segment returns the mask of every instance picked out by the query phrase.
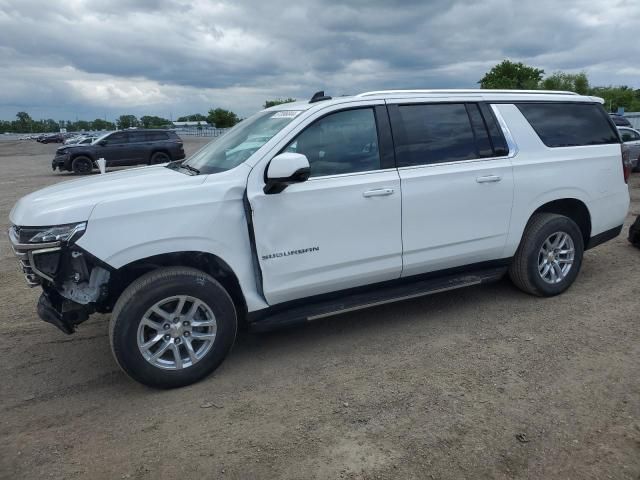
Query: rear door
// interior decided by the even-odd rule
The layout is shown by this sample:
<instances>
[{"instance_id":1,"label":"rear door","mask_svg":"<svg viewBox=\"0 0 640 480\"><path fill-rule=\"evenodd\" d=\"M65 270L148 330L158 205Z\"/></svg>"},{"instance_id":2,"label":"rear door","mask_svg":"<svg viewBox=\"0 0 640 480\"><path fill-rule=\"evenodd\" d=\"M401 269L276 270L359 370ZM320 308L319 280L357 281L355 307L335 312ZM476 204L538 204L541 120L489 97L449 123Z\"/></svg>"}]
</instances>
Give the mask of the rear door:
<instances>
[{"instance_id":1,"label":"rear door","mask_svg":"<svg viewBox=\"0 0 640 480\"><path fill-rule=\"evenodd\" d=\"M128 131L129 139L130 162L133 164L147 163L152 145L149 136L153 132L139 131Z\"/></svg>"},{"instance_id":2,"label":"rear door","mask_svg":"<svg viewBox=\"0 0 640 480\"><path fill-rule=\"evenodd\" d=\"M513 183L512 167L506 142L489 107L478 103L430 103L408 104L389 102L389 110L396 149L396 157L402 188L403 277L502 258L508 232L512 205Z\"/></svg>"},{"instance_id":3,"label":"rear door","mask_svg":"<svg viewBox=\"0 0 640 480\"><path fill-rule=\"evenodd\" d=\"M107 161L107 165L112 166L127 165L131 158L131 153L129 147L129 140L127 132L120 131L109 135L105 140L105 145L101 146L97 153L98 158L103 157Z\"/></svg>"}]
</instances>

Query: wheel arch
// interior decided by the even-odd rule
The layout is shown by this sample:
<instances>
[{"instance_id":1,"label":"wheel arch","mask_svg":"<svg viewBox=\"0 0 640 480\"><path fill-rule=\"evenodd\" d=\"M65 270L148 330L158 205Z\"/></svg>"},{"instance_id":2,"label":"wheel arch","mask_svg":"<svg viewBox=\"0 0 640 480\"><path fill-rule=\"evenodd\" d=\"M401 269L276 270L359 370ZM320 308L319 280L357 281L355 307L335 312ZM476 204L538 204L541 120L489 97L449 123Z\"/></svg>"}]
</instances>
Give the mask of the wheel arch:
<instances>
[{"instance_id":1,"label":"wheel arch","mask_svg":"<svg viewBox=\"0 0 640 480\"><path fill-rule=\"evenodd\" d=\"M105 310L110 310L116 302L124 290L139 277L153 270L166 267L191 267L202 271L212 276L225 288L233 300L238 316L239 325L245 325L248 310L246 300L236 273L232 269L223 259L211 253L198 251L177 251L179 252L163 253L136 260L113 271L108 286L108 297L105 303Z\"/></svg>"},{"instance_id":2,"label":"wheel arch","mask_svg":"<svg viewBox=\"0 0 640 480\"><path fill-rule=\"evenodd\" d=\"M95 160L94 156L91 152L85 151L77 151L79 152L74 152L69 155L69 160L72 161L76 158L79 157L86 157L95 162Z\"/></svg>"},{"instance_id":3,"label":"wheel arch","mask_svg":"<svg viewBox=\"0 0 640 480\"><path fill-rule=\"evenodd\" d=\"M173 158L171 154L167 148L165 147L155 147L155 148L151 150L147 158L147 160L150 164L152 157L157 153L162 153L166 154L169 158L170 161Z\"/></svg>"},{"instance_id":4,"label":"wheel arch","mask_svg":"<svg viewBox=\"0 0 640 480\"><path fill-rule=\"evenodd\" d=\"M565 216L573 220L578 226L582 232L585 249L589 242L591 235L592 226L591 219L591 215L587 206L583 201L575 198L563 198L547 202L536 209L529 218L529 222L535 214L542 213L553 213Z\"/></svg>"}]
</instances>

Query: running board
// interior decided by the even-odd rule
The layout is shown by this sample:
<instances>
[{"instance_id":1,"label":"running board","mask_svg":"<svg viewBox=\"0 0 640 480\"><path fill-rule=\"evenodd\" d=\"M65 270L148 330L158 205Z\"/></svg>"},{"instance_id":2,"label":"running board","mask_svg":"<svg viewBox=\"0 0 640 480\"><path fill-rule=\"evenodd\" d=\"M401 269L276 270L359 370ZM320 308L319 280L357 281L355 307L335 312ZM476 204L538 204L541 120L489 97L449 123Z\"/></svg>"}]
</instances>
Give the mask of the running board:
<instances>
[{"instance_id":1,"label":"running board","mask_svg":"<svg viewBox=\"0 0 640 480\"><path fill-rule=\"evenodd\" d=\"M410 283L404 283L393 282L389 285L355 289L356 293L348 293L339 297L334 294L329 299L319 300L310 299L301 306L298 300L295 305L288 308L284 305L270 308L267 312L249 323L250 329L254 331L265 331L314 320L381 305L415 298L479 284L497 281L505 274L507 267L474 271L460 274L414 281Z\"/></svg>"}]
</instances>

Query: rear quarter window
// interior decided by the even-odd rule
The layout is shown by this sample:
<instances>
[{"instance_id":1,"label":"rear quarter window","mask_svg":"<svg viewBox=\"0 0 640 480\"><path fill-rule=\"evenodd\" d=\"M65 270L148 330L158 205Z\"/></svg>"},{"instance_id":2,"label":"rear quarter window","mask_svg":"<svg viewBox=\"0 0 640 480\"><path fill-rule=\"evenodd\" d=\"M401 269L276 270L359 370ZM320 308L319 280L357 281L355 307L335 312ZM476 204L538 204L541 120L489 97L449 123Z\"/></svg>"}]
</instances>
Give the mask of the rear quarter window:
<instances>
[{"instance_id":1,"label":"rear quarter window","mask_svg":"<svg viewBox=\"0 0 640 480\"><path fill-rule=\"evenodd\" d=\"M579 103L518 103L517 107L535 131L543 143L550 148L610 144L620 143L619 137L607 115L599 104Z\"/></svg>"}]
</instances>

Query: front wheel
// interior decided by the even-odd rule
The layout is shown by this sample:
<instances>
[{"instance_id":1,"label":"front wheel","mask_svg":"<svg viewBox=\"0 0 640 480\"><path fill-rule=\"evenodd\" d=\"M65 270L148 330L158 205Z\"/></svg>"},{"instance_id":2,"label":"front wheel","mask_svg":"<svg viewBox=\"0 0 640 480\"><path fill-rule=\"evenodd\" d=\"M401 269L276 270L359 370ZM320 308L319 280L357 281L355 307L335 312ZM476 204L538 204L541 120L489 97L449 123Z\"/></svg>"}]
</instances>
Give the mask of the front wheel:
<instances>
[{"instance_id":1,"label":"front wheel","mask_svg":"<svg viewBox=\"0 0 640 480\"><path fill-rule=\"evenodd\" d=\"M171 161L170 157L164 152L157 152L152 155L149 163L152 165L166 163Z\"/></svg>"},{"instance_id":2,"label":"front wheel","mask_svg":"<svg viewBox=\"0 0 640 480\"><path fill-rule=\"evenodd\" d=\"M93 168L93 161L89 158L85 156L79 156L74 158L71 164L71 168L74 174L88 174L92 172Z\"/></svg>"},{"instance_id":3,"label":"front wheel","mask_svg":"<svg viewBox=\"0 0 640 480\"><path fill-rule=\"evenodd\" d=\"M173 388L192 384L209 374L221 364L233 345L237 331L237 318L233 302L227 292L214 278L203 272L193 268L171 267L156 270L144 275L132 283L123 293L115 305L110 322L110 342L115 359L124 372L138 382L157 388Z\"/></svg>"},{"instance_id":4,"label":"front wheel","mask_svg":"<svg viewBox=\"0 0 640 480\"><path fill-rule=\"evenodd\" d=\"M535 214L528 223L517 251L509 270L510 277L516 286L527 293L539 296L551 296L559 294L569 288L578 275L582 262L584 247L582 232L573 220L565 216L548 213Z\"/></svg>"}]
</instances>

